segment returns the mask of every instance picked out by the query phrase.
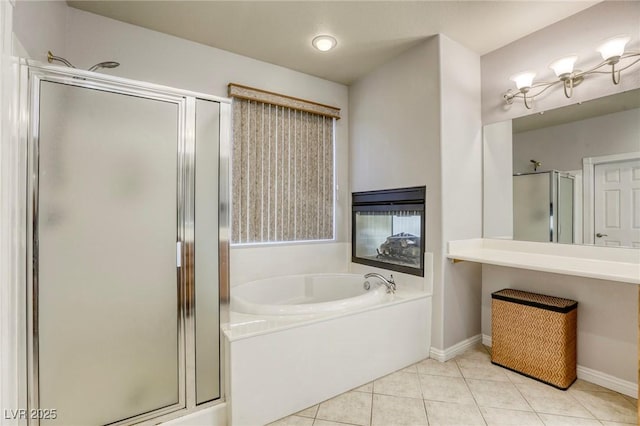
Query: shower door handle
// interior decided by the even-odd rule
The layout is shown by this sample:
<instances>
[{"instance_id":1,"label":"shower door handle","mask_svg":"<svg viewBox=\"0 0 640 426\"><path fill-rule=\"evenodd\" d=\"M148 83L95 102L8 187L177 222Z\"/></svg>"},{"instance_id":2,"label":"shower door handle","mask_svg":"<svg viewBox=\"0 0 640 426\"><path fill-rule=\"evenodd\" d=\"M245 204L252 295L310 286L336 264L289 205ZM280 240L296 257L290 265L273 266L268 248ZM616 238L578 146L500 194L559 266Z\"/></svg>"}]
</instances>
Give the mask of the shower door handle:
<instances>
[{"instance_id":1,"label":"shower door handle","mask_svg":"<svg viewBox=\"0 0 640 426\"><path fill-rule=\"evenodd\" d=\"M596 237L600 238L608 236L607 234L598 233L597 232Z\"/></svg>"}]
</instances>

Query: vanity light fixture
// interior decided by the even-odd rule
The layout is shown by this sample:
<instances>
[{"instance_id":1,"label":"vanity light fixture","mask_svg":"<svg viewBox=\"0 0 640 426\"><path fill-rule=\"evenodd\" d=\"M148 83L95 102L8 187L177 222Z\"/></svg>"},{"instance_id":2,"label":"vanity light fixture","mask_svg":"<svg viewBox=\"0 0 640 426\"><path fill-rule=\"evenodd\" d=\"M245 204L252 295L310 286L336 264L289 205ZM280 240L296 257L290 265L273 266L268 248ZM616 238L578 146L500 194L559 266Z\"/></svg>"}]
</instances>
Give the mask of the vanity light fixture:
<instances>
[{"instance_id":1,"label":"vanity light fixture","mask_svg":"<svg viewBox=\"0 0 640 426\"><path fill-rule=\"evenodd\" d=\"M333 37L329 35L320 35L315 37L312 41L312 45L317 49L323 52L328 51L334 48L337 44L337 40Z\"/></svg>"},{"instance_id":2,"label":"vanity light fixture","mask_svg":"<svg viewBox=\"0 0 640 426\"><path fill-rule=\"evenodd\" d=\"M622 35L605 40L596 50L602 55L603 61L585 71L573 69L578 57L574 55L561 58L553 62L549 66L555 73L557 80L545 82L534 82L535 73L531 71L521 72L509 78L516 83L517 91L510 89L502 96L506 104L512 104L515 98L522 98L527 109L531 109L530 101L544 92L551 87L561 83L566 97L570 99L573 94L573 88L583 82L586 76L592 74L605 74L609 72L601 69L610 65L611 69L612 82L616 85L620 83L621 72L640 62L640 51L625 51L625 46L630 41L630 36ZM629 58L635 58L623 66L616 69L618 63Z\"/></svg>"}]
</instances>

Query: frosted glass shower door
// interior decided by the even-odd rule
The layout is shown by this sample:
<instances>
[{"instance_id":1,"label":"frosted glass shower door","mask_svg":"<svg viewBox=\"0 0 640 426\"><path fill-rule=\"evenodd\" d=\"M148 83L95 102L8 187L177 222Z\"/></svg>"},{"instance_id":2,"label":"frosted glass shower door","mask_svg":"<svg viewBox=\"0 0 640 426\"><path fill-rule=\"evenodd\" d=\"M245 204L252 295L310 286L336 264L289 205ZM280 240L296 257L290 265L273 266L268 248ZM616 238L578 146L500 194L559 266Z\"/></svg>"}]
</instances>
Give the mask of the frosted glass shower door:
<instances>
[{"instance_id":1,"label":"frosted glass shower door","mask_svg":"<svg viewBox=\"0 0 640 426\"><path fill-rule=\"evenodd\" d=\"M34 226L34 290L38 347L35 351L40 409L57 409L57 419L42 421L43 424L80 425L108 424L157 410L181 404L181 345L179 284L176 267L178 224L177 204L178 176L179 103L43 81L40 85L37 204Z\"/></svg>"},{"instance_id":2,"label":"frosted glass shower door","mask_svg":"<svg viewBox=\"0 0 640 426\"><path fill-rule=\"evenodd\" d=\"M519 240L543 242L553 241L552 234L553 227L551 211L552 205L552 200L550 178L550 172L541 172L541 173L518 175L514 175L513 180L513 213L514 239Z\"/></svg>"}]
</instances>

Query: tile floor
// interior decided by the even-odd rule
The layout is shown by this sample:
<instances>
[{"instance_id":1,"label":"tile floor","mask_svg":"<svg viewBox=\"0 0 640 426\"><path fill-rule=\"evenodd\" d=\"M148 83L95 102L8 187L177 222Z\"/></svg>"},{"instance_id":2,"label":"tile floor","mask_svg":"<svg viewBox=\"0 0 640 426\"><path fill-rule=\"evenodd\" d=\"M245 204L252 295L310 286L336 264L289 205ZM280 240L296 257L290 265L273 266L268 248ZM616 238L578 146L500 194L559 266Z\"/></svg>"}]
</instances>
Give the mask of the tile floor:
<instances>
[{"instance_id":1,"label":"tile floor","mask_svg":"<svg viewBox=\"0 0 640 426\"><path fill-rule=\"evenodd\" d=\"M270 424L270 426L333 426L356 425L364 426L473 425L514 425L518 426L537 425L559 426L563 425L596 426L638 425L637 400L579 379L568 391L562 391L491 364L489 350L481 344L445 363L428 359Z\"/></svg>"}]
</instances>

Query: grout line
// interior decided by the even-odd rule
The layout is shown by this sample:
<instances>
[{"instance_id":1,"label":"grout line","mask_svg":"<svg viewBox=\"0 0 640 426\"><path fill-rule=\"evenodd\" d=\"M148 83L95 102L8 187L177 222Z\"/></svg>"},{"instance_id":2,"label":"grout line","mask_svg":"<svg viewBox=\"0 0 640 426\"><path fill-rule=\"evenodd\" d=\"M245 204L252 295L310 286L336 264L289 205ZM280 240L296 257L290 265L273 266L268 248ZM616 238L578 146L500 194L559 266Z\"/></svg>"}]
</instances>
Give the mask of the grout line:
<instances>
[{"instance_id":1,"label":"grout line","mask_svg":"<svg viewBox=\"0 0 640 426\"><path fill-rule=\"evenodd\" d=\"M509 381L516 391L531 409L531 411L537 414L537 412L525 396L522 392L518 387L516 383L513 383L509 377L509 375L505 374L509 380Z\"/></svg>"},{"instance_id":2,"label":"grout line","mask_svg":"<svg viewBox=\"0 0 640 426\"><path fill-rule=\"evenodd\" d=\"M471 395L477 410L480 414L483 421L485 425L488 425L487 421L482 413L482 411L474 394L470 388L469 383L468 385L467 379L464 375L457 361L458 356L456 356L450 361L455 361L463 379L463 381L468 391Z\"/></svg>"},{"instance_id":3,"label":"grout line","mask_svg":"<svg viewBox=\"0 0 640 426\"><path fill-rule=\"evenodd\" d=\"M369 421L368 425L371 425L372 423L373 414L374 398L373 386L372 384L371 401L371 405Z\"/></svg>"},{"instance_id":4,"label":"grout line","mask_svg":"<svg viewBox=\"0 0 640 426\"><path fill-rule=\"evenodd\" d=\"M417 367L417 364L418 363L414 364L419 386L423 407L424 412L426 421L428 426L430 425L429 417L428 412L426 406L426 402L422 384L421 375Z\"/></svg>"},{"instance_id":5,"label":"grout line","mask_svg":"<svg viewBox=\"0 0 640 426\"><path fill-rule=\"evenodd\" d=\"M509 380L512 385L524 400L531 409L531 410L539 420L540 420L541 424L546 425L546 424L540 416L538 410L537 412L526 397L518 387L516 383L512 381L508 374L505 374Z\"/></svg>"},{"instance_id":6,"label":"grout line","mask_svg":"<svg viewBox=\"0 0 640 426\"><path fill-rule=\"evenodd\" d=\"M482 413L482 411L475 396L470 388L466 378L463 377L464 382L467 387L468 390L472 397L476 407L481 416L482 419L486 426L487 425L488 425L487 421Z\"/></svg>"},{"instance_id":7,"label":"grout line","mask_svg":"<svg viewBox=\"0 0 640 426\"><path fill-rule=\"evenodd\" d=\"M580 406L584 408L586 412L593 416L593 418L598 419L596 420L600 421L600 418L595 415L592 411L588 409L589 408L576 398L575 397L572 393L568 392L569 390L568 388L565 392L566 394ZM576 389L575 391L580 391Z\"/></svg>"},{"instance_id":8,"label":"grout line","mask_svg":"<svg viewBox=\"0 0 640 426\"><path fill-rule=\"evenodd\" d=\"M427 421L427 426L431 425L430 424L429 418L428 411L426 407L426 400L423 399L422 401L423 403L423 408L425 413L425 417Z\"/></svg>"},{"instance_id":9,"label":"grout line","mask_svg":"<svg viewBox=\"0 0 640 426\"><path fill-rule=\"evenodd\" d=\"M363 425L358 425L351 423L346 423L337 421L320 419L315 419L313 425L316 425L316 420L323 421L325 421L337 424L351 426L361 426Z\"/></svg>"}]
</instances>

